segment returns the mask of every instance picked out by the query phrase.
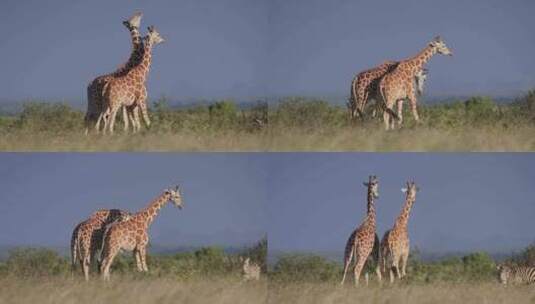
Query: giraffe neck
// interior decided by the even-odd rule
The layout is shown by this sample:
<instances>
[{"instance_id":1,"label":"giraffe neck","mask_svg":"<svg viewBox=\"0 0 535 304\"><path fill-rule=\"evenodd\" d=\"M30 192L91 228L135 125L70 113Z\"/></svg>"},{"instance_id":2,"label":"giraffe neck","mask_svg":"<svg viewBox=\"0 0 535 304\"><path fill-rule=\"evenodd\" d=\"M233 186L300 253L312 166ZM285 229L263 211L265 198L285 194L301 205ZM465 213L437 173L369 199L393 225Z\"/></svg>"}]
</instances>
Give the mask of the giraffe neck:
<instances>
[{"instance_id":1,"label":"giraffe neck","mask_svg":"<svg viewBox=\"0 0 535 304\"><path fill-rule=\"evenodd\" d=\"M127 62L120 67L113 73L115 76L124 74L134 67L139 64L143 56L144 50L139 29L136 27L129 27L132 43L132 50L129 58Z\"/></svg>"},{"instance_id":2,"label":"giraffe neck","mask_svg":"<svg viewBox=\"0 0 535 304\"><path fill-rule=\"evenodd\" d=\"M143 48L143 53L141 59L141 60L132 70L139 74L141 77L141 82L145 82L150 68L152 57L151 53L152 51L152 43L146 39L145 39L143 43L144 47Z\"/></svg>"},{"instance_id":3,"label":"giraffe neck","mask_svg":"<svg viewBox=\"0 0 535 304\"><path fill-rule=\"evenodd\" d=\"M376 217L376 215L374 203L374 197L372 192L371 189L368 189L367 200L367 220L369 224L375 225Z\"/></svg>"},{"instance_id":4,"label":"giraffe neck","mask_svg":"<svg viewBox=\"0 0 535 304\"><path fill-rule=\"evenodd\" d=\"M401 212L396 221L395 226L397 228L405 228L407 225L412 207L415 200L408 197L407 197L403 208Z\"/></svg>"},{"instance_id":5,"label":"giraffe neck","mask_svg":"<svg viewBox=\"0 0 535 304\"><path fill-rule=\"evenodd\" d=\"M169 200L169 194L164 193L158 197L151 202L148 206L134 215L135 220L143 222L147 228L152 222L158 214L160 210Z\"/></svg>"},{"instance_id":6,"label":"giraffe neck","mask_svg":"<svg viewBox=\"0 0 535 304\"><path fill-rule=\"evenodd\" d=\"M415 56L404 61L406 66L408 66L411 72L414 74L418 71L422 69L423 67L430 59L436 52L436 48L430 45L428 45L423 49L416 55Z\"/></svg>"}]
</instances>

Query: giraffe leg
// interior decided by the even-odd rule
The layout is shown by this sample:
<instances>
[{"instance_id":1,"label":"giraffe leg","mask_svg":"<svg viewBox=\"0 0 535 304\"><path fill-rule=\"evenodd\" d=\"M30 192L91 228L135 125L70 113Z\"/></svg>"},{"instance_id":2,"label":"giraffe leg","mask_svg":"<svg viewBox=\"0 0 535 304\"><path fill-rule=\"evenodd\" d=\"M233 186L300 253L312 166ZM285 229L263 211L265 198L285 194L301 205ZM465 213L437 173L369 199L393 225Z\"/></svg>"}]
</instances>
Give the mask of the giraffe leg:
<instances>
[{"instance_id":1,"label":"giraffe leg","mask_svg":"<svg viewBox=\"0 0 535 304\"><path fill-rule=\"evenodd\" d=\"M105 281L109 281L110 277L110 268L112 264L113 260L118 252L119 251L113 251L107 252L107 253L103 259L101 267L101 274L103 278Z\"/></svg>"},{"instance_id":2,"label":"giraffe leg","mask_svg":"<svg viewBox=\"0 0 535 304\"><path fill-rule=\"evenodd\" d=\"M412 113L414 118L416 122L419 122L419 115L417 109L417 99L413 91L414 90L410 90L408 96L409 101Z\"/></svg>"},{"instance_id":3,"label":"giraffe leg","mask_svg":"<svg viewBox=\"0 0 535 304\"><path fill-rule=\"evenodd\" d=\"M141 125L140 121L139 112L140 111L138 106L135 106L133 109L132 116L133 114L132 121L133 119L133 124L135 124L135 132L139 132L140 128L141 130Z\"/></svg>"},{"instance_id":4,"label":"giraffe leg","mask_svg":"<svg viewBox=\"0 0 535 304\"><path fill-rule=\"evenodd\" d=\"M124 132L127 133L129 128L129 119L127 111L127 107L125 106L123 106L122 109L122 114L124 126Z\"/></svg>"},{"instance_id":5,"label":"giraffe leg","mask_svg":"<svg viewBox=\"0 0 535 304\"><path fill-rule=\"evenodd\" d=\"M401 127L403 120L403 99L400 99L396 101L397 107L398 123L397 121L398 127Z\"/></svg>"},{"instance_id":6,"label":"giraffe leg","mask_svg":"<svg viewBox=\"0 0 535 304\"><path fill-rule=\"evenodd\" d=\"M89 254L85 254L84 259L83 257L82 265L84 276L86 281L89 281L89 276L90 260L90 256Z\"/></svg>"},{"instance_id":7,"label":"giraffe leg","mask_svg":"<svg viewBox=\"0 0 535 304\"><path fill-rule=\"evenodd\" d=\"M344 261L344 270L342 280L340 284L343 285L345 281L346 275L350 265L353 258L353 254L354 250L352 249L350 253L348 258Z\"/></svg>"},{"instance_id":8,"label":"giraffe leg","mask_svg":"<svg viewBox=\"0 0 535 304\"><path fill-rule=\"evenodd\" d=\"M359 285L359 281L360 275L366 261L367 260L362 257L360 257L357 253L355 259L356 261L354 269L354 282L355 286L357 286Z\"/></svg>"},{"instance_id":9,"label":"giraffe leg","mask_svg":"<svg viewBox=\"0 0 535 304\"><path fill-rule=\"evenodd\" d=\"M110 112L109 123L109 130L110 134L113 134L114 132L114 126L116 118L117 113L119 109L118 107L113 107L111 113Z\"/></svg>"},{"instance_id":10,"label":"giraffe leg","mask_svg":"<svg viewBox=\"0 0 535 304\"><path fill-rule=\"evenodd\" d=\"M383 113L383 119L386 132L387 131L390 129L390 117L391 119L389 112L385 110Z\"/></svg>"},{"instance_id":11,"label":"giraffe leg","mask_svg":"<svg viewBox=\"0 0 535 304\"><path fill-rule=\"evenodd\" d=\"M143 270L144 272L148 272L148 268L146 262L146 247L141 247L139 250L139 252L141 259Z\"/></svg>"},{"instance_id":12,"label":"giraffe leg","mask_svg":"<svg viewBox=\"0 0 535 304\"><path fill-rule=\"evenodd\" d=\"M141 103L140 101L140 107L143 118L144 121L148 129L149 126L150 127L151 122L149 117L147 107L146 102L144 99Z\"/></svg>"},{"instance_id":13,"label":"giraffe leg","mask_svg":"<svg viewBox=\"0 0 535 304\"><path fill-rule=\"evenodd\" d=\"M408 253L409 252L405 253L401 256L401 276L402 278L406 276L406 267L408 259Z\"/></svg>"},{"instance_id":14,"label":"giraffe leg","mask_svg":"<svg viewBox=\"0 0 535 304\"><path fill-rule=\"evenodd\" d=\"M141 257L139 251L140 250L134 249L133 253L136 263L138 273L143 271L143 267L141 261Z\"/></svg>"}]
</instances>

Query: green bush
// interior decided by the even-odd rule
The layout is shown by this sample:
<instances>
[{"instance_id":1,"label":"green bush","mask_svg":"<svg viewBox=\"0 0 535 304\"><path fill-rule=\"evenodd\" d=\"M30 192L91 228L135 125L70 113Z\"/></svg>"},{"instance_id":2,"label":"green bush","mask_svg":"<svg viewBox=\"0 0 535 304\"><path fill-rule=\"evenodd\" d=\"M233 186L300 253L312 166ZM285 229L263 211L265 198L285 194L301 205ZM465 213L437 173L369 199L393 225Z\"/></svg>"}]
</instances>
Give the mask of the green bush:
<instances>
[{"instance_id":1,"label":"green bush","mask_svg":"<svg viewBox=\"0 0 535 304\"><path fill-rule=\"evenodd\" d=\"M24 277L31 276L35 276L56 275L66 273L70 268L70 263L64 258L58 255L58 253L52 250L47 249L29 248L20 248L11 251L5 265L5 273Z\"/></svg>"},{"instance_id":2,"label":"green bush","mask_svg":"<svg viewBox=\"0 0 535 304\"><path fill-rule=\"evenodd\" d=\"M210 119L210 123L213 128L223 128L234 127L238 122L238 110L235 103L230 100L222 100L224 101L219 101L212 104L208 107Z\"/></svg>"},{"instance_id":3,"label":"green bush","mask_svg":"<svg viewBox=\"0 0 535 304\"><path fill-rule=\"evenodd\" d=\"M32 103L23 104L23 109L16 123L17 128L32 130L46 130L54 132L63 132L83 129L83 116L82 112L75 110L68 105L60 103Z\"/></svg>"},{"instance_id":4,"label":"green bush","mask_svg":"<svg viewBox=\"0 0 535 304\"><path fill-rule=\"evenodd\" d=\"M519 253L515 254L510 258L505 262L521 265L528 266L535 266L535 244L532 244L527 247Z\"/></svg>"},{"instance_id":5,"label":"green bush","mask_svg":"<svg viewBox=\"0 0 535 304\"><path fill-rule=\"evenodd\" d=\"M313 282L322 282L339 280L342 269L337 263L328 261L323 257L314 255L296 254L292 254L290 255L286 255L280 258L275 265L271 277L277 281L294 282L298 281Z\"/></svg>"},{"instance_id":6,"label":"green bush","mask_svg":"<svg viewBox=\"0 0 535 304\"><path fill-rule=\"evenodd\" d=\"M337 106L332 105L326 101L315 99L309 99L301 97L291 97L280 100L270 114L269 122L275 127L298 127L313 130L326 127L339 127L347 124L347 111Z\"/></svg>"}]
</instances>

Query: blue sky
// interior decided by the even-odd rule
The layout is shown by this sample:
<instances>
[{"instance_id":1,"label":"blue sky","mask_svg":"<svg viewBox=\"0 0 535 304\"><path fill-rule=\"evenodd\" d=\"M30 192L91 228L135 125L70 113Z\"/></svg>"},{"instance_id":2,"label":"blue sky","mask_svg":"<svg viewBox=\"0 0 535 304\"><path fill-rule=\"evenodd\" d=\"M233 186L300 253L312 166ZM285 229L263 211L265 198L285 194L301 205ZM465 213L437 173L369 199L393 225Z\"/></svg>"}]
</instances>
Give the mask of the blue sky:
<instances>
[{"instance_id":1,"label":"blue sky","mask_svg":"<svg viewBox=\"0 0 535 304\"><path fill-rule=\"evenodd\" d=\"M514 249L521 249L535 241L533 216L535 212L535 155L516 153L302 153L291 153L271 163L268 191L270 220L269 225L269 247L273 252L288 251L337 252L342 254L348 235L361 223L366 211L366 189L362 184L372 174L378 175L380 181L379 190L380 197L376 203L378 232L381 238L386 230L391 228L403 205L405 196L400 190L409 179L414 179L420 188L409 222L410 245L419 247L422 251L438 253L478 250L487 250L493 252L509 252Z\"/></svg>"},{"instance_id":2,"label":"blue sky","mask_svg":"<svg viewBox=\"0 0 535 304\"><path fill-rule=\"evenodd\" d=\"M150 228L151 243L170 247L212 245L240 247L254 243L266 233L265 208L266 204L265 181L266 177L260 155L250 154L221 154L199 153L195 154L125 153L102 154L98 153L0 153L0 185L1 190L0 217L0 245L68 246L73 227L99 208L119 208L134 212L144 207L165 189L177 183L182 184L184 208L180 210L170 204L164 207Z\"/></svg>"},{"instance_id":3,"label":"blue sky","mask_svg":"<svg viewBox=\"0 0 535 304\"><path fill-rule=\"evenodd\" d=\"M85 104L85 87L95 76L112 71L127 59L131 48L128 32L120 22L138 10L144 11L143 32L148 25L154 24L168 42L155 48L153 65L148 82L150 99L166 96L181 100L189 98L244 98L287 95L316 95L345 96L349 94L349 83L355 73L378 64L387 59L398 60L416 54L434 35L441 34L455 54L452 58L438 57L431 59L427 92L428 96L478 94L514 95L535 87L535 38L533 34L535 2L527 0L501 1L497 0L456 1L396 0L360 1L283 0L129 1L65 1L8 0L0 2L0 13L4 35L0 42L0 56L4 58L0 80L2 87L0 102L34 99L67 101L79 104Z\"/></svg>"},{"instance_id":4,"label":"blue sky","mask_svg":"<svg viewBox=\"0 0 535 304\"><path fill-rule=\"evenodd\" d=\"M0 153L0 245L67 246L74 226L99 208L120 208L132 211L141 209L164 189L178 182L183 186L185 207L182 211L168 204L162 211L150 229L151 243L171 247L208 245L241 246L252 243L267 233L270 251L340 252L351 232L366 215L366 190L362 183L372 173L380 178L380 197L376 203L379 235L390 228L402 207L405 196L400 190L408 179L414 179L420 188L409 222L411 245L435 253L478 250L505 252L522 248L535 241L533 215L535 211L535 155L528 153L193 153Z\"/></svg>"}]
</instances>

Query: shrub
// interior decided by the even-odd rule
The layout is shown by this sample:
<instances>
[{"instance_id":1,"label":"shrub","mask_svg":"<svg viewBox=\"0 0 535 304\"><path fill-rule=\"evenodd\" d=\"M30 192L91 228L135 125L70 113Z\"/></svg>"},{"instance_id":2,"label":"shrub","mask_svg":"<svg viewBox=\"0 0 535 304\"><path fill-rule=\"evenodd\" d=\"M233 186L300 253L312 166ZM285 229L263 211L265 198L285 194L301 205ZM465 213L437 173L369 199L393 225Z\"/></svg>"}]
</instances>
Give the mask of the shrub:
<instances>
[{"instance_id":1,"label":"shrub","mask_svg":"<svg viewBox=\"0 0 535 304\"><path fill-rule=\"evenodd\" d=\"M209 111L210 121L211 126L215 128L233 127L237 124L238 112L236 105L233 101L229 100L222 100L224 101L219 101L212 104L208 107Z\"/></svg>"},{"instance_id":2,"label":"shrub","mask_svg":"<svg viewBox=\"0 0 535 304\"><path fill-rule=\"evenodd\" d=\"M57 252L48 249L30 248L21 248L10 251L9 256L6 262L5 269L7 273L23 277L32 276L58 275L59 274L65 273L70 269L70 265L66 259L59 256Z\"/></svg>"},{"instance_id":3,"label":"shrub","mask_svg":"<svg viewBox=\"0 0 535 304\"><path fill-rule=\"evenodd\" d=\"M281 257L277 262L271 277L275 280L290 282L300 281L315 282L325 282L339 279L341 271L341 267L334 262L327 261L324 257L314 255L294 254Z\"/></svg>"},{"instance_id":4,"label":"shrub","mask_svg":"<svg viewBox=\"0 0 535 304\"><path fill-rule=\"evenodd\" d=\"M68 105L60 103L28 103L23 105L23 109L16 124L19 128L37 131L46 130L56 132L63 132L83 129L83 114L79 111L75 110Z\"/></svg>"}]
</instances>

